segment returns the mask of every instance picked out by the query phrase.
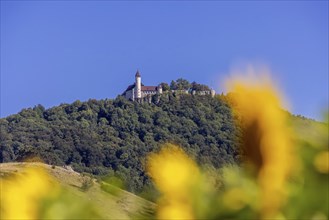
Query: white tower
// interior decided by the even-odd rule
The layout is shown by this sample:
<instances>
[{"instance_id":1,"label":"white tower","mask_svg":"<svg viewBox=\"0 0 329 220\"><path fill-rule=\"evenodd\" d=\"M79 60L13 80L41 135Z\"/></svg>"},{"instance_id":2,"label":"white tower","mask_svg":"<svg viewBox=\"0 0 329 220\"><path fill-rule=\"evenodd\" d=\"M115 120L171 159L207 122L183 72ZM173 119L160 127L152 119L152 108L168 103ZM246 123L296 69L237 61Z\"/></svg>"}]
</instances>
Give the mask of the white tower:
<instances>
[{"instance_id":1,"label":"white tower","mask_svg":"<svg viewBox=\"0 0 329 220\"><path fill-rule=\"evenodd\" d=\"M211 89L211 97L215 97L216 92L215 91L214 89Z\"/></svg>"},{"instance_id":2,"label":"white tower","mask_svg":"<svg viewBox=\"0 0 329 220\"><path fill-rule=\"evenodd\" d=\"M141 91L141 76L138 70L137 71L135 75L135 91L136 93L135 98L142 98Z\"/></svg>"}]
</instances>

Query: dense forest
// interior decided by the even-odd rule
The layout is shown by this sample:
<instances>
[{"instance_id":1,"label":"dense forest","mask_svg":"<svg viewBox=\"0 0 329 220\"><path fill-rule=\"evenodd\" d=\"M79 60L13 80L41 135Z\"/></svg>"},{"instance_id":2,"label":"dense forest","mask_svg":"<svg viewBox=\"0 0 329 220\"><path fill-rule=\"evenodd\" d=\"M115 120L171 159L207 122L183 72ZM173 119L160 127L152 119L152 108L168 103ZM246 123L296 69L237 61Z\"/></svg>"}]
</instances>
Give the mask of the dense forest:
<instances>
[{"instance_id":1,"label":"dense forest","mask_svg":"<svg viewBox=\"0 0 329 220\"><path fill-rule=\"evenodd\" d=\"M139 192L146 186L150 185L150 179L145 173L145 158L148 153L158 150L163 143L174 143L179 145L201 165L208 165L218 168L227 163L235 163L238 159L237 142L238 130L235 126L230 108L219 96L213 99L209 96L177 95L168 93L154 98L154 103L138 103L129 101L120 96L113 100L90 100L86 102L76 101L71 104L63 104L46 110L42 105L38 105L33 108L24 109L17 114L0 119L1 133L0 162L21 161L39 159L46 163L56 165L69 165L78 172L85 172L100 176L108 174L118 176L127 182L127 189L133 192Z\"/></svg>"}]
</instances>

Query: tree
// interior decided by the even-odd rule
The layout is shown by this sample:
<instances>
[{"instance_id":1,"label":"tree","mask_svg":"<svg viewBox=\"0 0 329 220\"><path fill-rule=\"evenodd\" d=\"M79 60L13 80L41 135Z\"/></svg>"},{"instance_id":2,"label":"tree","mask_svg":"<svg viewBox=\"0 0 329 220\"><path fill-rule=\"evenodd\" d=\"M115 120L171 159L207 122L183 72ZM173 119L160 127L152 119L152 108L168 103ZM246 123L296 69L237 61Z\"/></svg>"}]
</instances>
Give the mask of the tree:
<instances>
[{"instance_id":1,"label":"tree","mask_svg":"<svg viewBox=\"0 0 329 220\"><path fill-rule=\"evenodd\" d=\"M170 89L173 90L177 90L177 84L173 79L170 84Z\"/></svg>"},{"instance_id":2,"label":"tree","mask_svg":"<svg viewBox=\"0 0 329 220\"><path fill-rule=\"evenodd\" d=\"M159 84L162 86L162 90L165 91L169 91L170 89L170 85L169 87L168 83L165 83L163 82Z\"/></svg>"},{"instance_id":3,"label":"tree","mask_svg":"<svg viewBox=\"0 0 329 220\"><path fill-rule=\"evenodd\" d=\"M189 81L186 80L182 78L180 78L176 80L177 85L177 89L182 90L188 90L191 86L189 82Z\"/></svg>"}]
</instances>

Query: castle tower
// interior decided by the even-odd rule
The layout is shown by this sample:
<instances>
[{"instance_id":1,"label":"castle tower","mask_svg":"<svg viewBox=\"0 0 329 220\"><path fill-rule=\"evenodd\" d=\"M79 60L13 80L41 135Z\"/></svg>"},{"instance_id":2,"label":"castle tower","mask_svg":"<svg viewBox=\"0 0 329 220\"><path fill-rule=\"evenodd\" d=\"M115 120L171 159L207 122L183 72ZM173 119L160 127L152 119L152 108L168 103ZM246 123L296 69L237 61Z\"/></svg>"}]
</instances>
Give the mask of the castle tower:
<instances>
[{"instance_id":1,"label":"castle tower","mask_svg":"<svg viewBox=\"0 0 329 220\"><path fill-rule=\"evenodd\" d=\"M215 97L216 92L215 91L214 89L211 89L211 97Z\"/></svg>"},{"instance_id":2,"label":"castle tower","mask_svg":"<svg viewBox=\"0 0 329 220\"><path fill-rule=\"evenodd\" d=\"M135 98L142 98L141 89L141 76L139 72L139 71L138 69L135 75L135 91L136 93Z\"/></svg>"}]
</instances>

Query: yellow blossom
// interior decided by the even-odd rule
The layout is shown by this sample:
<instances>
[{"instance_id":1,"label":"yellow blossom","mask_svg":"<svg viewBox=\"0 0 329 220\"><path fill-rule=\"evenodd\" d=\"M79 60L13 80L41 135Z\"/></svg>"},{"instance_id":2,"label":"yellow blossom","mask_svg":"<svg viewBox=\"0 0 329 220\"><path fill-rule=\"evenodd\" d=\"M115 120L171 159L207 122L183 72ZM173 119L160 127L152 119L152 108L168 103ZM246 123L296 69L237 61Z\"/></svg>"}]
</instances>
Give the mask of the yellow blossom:
<instances>
[{"instance_id":1,"label":"yellow blossom","mask_svg":"<svg viewBox=\"0 0 329 220\"><path fill-rule=\"evenodd\" d=\"M166 144L158 154L151 154L148 158L148 173L154 181L157 187L162 193L163 195L159 203L158 218L163 219L189 219L193 218L192 209L190 203L191 190L199 177L199 171L197 166L192 159L189 158L181 149L174 145L170 144Z\"/></svg>"},{"instance_id":2,"label":"yellow blossom","mask_svg":"<svg viewBox=\"0 0 329 220\"><path fill-rule=\"evenodd\" d=\"M173 200L171 200L167 203L163 204L160 203L158 204L160 207L157 213L158 220L159 219L194 219L193 212L191 205L188 203L181 202Z\"/></svg>"},{"instance_id":3,"label":"yellow blossom","mask_svg":"<svg viewBox=\"0 0 329 220\"><path fill-rule=\"evenodd\" d=\"M321 173L329 173L329 153L328 151L324 151L316 155L316 156L314 160L314 165L317 171Z\"/></svg>"},{"instance_id":4,"label":"yellow blossom","mask_svg":"<svg viewBox=\"0 0 329 220\"><path fill-rule=\"evenodd\" d=\"M148 158L148 171L150 175L161 192L174 197L179 195L186 191L191 183L193 183L193 179L198 178L199 173L198 168L192 159L189 158L181 149L176 146L171 144L166 144L158 154L151 154Z\"/></svg>"},{"instance_id":5,"label":"yellow blossom","mask_svg":"<svg viewBox=\"0 0 329 220\"><path fill-rule=\"evenodd\" d=\"M12 177L7 179L1 180L1 219L35 219L39 218L39 206L40 202L43 198L55 195L58 191L58 185L48 176L46 172L41 169L35 168L27 168L25 172L17 174Z\"/></svg>"},{"instance_id":6,"label":"yellow blossom","mask_svg":"<svg viewBox=\"0 0 329 220\"><path fill-rule=\"evenodd\" d=\"M284 112L280 108L281 105L280 100L272 85L267 81L263 82L255 81L251 83L246 83L242 80L231 80L229 84L230 89L234 95L233 97L236 110L241 121L241 125L243 133L243 142L242 149L248 163L252 165L258 177L258 181L261 188L262 196L262 214L264 218L270 217L275 215L283 201L284 195L284 186L287 176L290 171L290 163L294 163L291 154L290 132L286 125Z\"/></svg>"}]
</instances>

